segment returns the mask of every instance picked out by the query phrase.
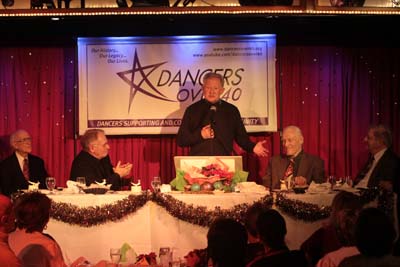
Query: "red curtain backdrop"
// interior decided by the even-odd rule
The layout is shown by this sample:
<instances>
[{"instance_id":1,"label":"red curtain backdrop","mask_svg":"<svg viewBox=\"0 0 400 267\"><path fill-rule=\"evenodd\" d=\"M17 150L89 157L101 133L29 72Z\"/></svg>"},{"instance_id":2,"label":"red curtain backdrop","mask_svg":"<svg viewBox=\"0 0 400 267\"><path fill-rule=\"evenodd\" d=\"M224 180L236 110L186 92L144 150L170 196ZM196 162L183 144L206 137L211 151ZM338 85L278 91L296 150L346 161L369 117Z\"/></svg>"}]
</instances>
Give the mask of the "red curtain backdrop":
<instances>
[{"instance_id":1,"label":"red curtain backdrop","mask_svg":"<svg viewBox=\"0 0 400 267\"><path fill-rule=\"evenodd\" d=\"M400 152L399 136L400 132L400 86L399 82L400 68L400 48L364 48L296 46L277 46L277 95L283 98L277 100L279 128L292 124L297 125L302 129L305 138L304 151L321 156L325 160L326 173L338 176L355 175L367 150L362 142L370 123L386 123L393 131L395 152ZM29 130L33 139L33 153L43 158L49 173L57 178L59 186L64 186L69 176L71 162L80 149L76 134L76 94L78 80L75 47L25 47L7 48L1 47L0 52L0 159L9 155L8 135L19 128ZM132 136L108 137L111 148L110 154L112 161L132 162L134 166L132 174L134 181L141 179L143 186L147 189L153 176L160 175L165 184L176 176L172 158L177 155L187 155L189 149L177 147L175 136L168 135ZM243 157L244 169L250 172L249 180L261 182L261 176L265 173L269 158L258 158L251 154L246 153L236 146L234 151ZM253 141L266 140L271 155L279 154L280 150L280 140L279 133L259 133L250 135Z\"/></svg>"}]
</instances>

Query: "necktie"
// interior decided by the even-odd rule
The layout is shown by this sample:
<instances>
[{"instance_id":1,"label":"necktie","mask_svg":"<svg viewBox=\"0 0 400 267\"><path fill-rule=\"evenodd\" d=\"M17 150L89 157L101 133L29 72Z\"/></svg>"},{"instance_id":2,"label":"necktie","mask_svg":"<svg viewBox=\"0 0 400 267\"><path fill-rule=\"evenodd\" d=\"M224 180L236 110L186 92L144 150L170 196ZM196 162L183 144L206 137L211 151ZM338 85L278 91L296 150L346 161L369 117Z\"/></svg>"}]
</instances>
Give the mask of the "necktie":
<instances>
[{"instance_id":1,"label":"necktie","mask_svg":"<svg viewBox=\"0 0 400 267\"><path fill-rule=\"evenodd\" d=\"M294 165L294 160L292 157L289 161L289 163L285 172L284 175L283 179L286 180L290 177L294 176L293 175Z\"/></svg>"},{"instance_id":2,"label":"necktie","mask_svg":"<svg viewBox=\"0 0 400 267\"><path fill-rule=\"evenodd\" d=\"M366 175L368 173L372 166L374 161L374 157L371 155L368 160L364 167L359 173L356 177L354 183L355 184L359 183Z\"/></svg>"},{"instance_id":3,"label":"necktie","mask_svg":"<svg viewBox=\"0 0 400 267\"><path fill-rule=\"evenodd\" d=\"M26 157L23 162L23 174L25 178L25 179L29 181L29 169L28 160Z\"/></svg>"}]
</instances>

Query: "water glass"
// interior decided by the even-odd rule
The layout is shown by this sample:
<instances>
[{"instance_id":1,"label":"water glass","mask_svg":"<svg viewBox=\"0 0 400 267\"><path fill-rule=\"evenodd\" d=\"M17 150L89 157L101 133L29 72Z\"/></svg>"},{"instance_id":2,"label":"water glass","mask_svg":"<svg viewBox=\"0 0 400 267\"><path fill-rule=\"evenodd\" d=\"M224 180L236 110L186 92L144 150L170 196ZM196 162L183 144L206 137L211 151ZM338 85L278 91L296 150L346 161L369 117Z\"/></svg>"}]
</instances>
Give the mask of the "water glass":
<instances>
[{"instance_id":1,"label":"water glass","mask_svg":"<svg viewBox=\"0 0 400 267\"><path fill-rule=\"evenodd\" d=\"M351 176L345 176L344 181L345 183L351 187L353 186L353 180Z\"/></svg>"},{"instance_id":2,"label":"water glass","mask_svg":"<svg viewBox=\"0 0 400 267\"><path fill-rule=\"evenodd\" d=\"M79 193L83 193L83 189L81 189L86 187L86 181L85 177L77 177L76 180L77 184L78 182L79 188Z\"/></svg>"},{"instance_id":3,"label":"water glass","mask_svg":"<svg viewBox=\"0 0 400 267\"><path fill-rule=\"evenodd\" d=\"M110 254L111 262L117 264L120 262L121 258L121 249L117 248L111 248L110 250Z\"/></svg>"},{"instance_id":4,"label":"water glass","mask_svg":"<svg viewBox=\"0 0 400 267\"><path fill-rule=\"evenodd\" d=\"M161 181L160 177L156 176L154 176L152 181L151 184L152 187L154 192L159 192L160 190L161 185Z\"/></svg>"},{"instance_id":5,"label":"water glass","mask_svg":"<svg viewBox=\"0 0 400 267\"><path fill-rule=\"evenodd\" d=\"M46 180L46 185L47 189L51 192L49 193L53 193L54 188L55 190L56 185L56 181L54 177L47 177Z\"/></svg>"}]
</instances>

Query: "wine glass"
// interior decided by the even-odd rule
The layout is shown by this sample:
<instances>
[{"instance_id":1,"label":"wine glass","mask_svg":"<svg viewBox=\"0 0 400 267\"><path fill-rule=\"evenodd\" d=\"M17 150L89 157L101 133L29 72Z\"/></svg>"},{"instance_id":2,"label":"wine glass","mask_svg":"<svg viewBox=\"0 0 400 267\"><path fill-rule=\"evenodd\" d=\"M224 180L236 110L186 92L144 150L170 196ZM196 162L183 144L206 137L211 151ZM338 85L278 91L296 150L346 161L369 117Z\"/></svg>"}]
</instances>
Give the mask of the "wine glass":
<instances>
[{"instance_id":1,"label":"wine glass","mask_svg":"<svg viewBox=\"0 0 400 267\"><path fill-rule=\"evenodd\" d=\"M351 188L353 185L353 181L351 176L345 176L344 180L346 184L350 186Z\"/></svg>"},{"instance_id":2,"label":"wine glass","mask_svg":"<svg viewBox=\"0 0 400 267\"><path fill-rule=\"evenodd\" d=\"M52 194L54 189L55 189L56 185L56 181L54 177L47 177L46 180L46 185L47 189L51 192L49 193Z\"/></svg>"},{"instance_id":3,"label":"wine glass","mask_svg":"<svg viewBox=\"0 0 400 267\"><path fill-rule=\"evenodd\" d=\"M328 181L331 185L331 189L332 188L335 186L336 182L336 177L334 175L330 175L329 177L328 175Z\"/></svg>"},{"instance_id":4,"label":"wine glass","mask_svg":"<svg viewBox=\"0 0 400 267\"><path fill-rule=\"evenodd\" d=\"M111 248L110 250L110 254L111 262L117 264L120 262L121 258L121 249L117 248Z\"/></svg>"},{"instance_id":5,"label":"wine glass","mask_svg":"<svg viewBox=\"0 0 400 267\"><path fill-rule=\"evenodd\" d=\"M83 193L83 188L87 187L86 186L86 182L85 177L77 177L76 180L77 184L78 182L79 188L79 192L82 193Z\"/></svg>"},{"instance_id":6,"label":"wine glass","mask_svg":"<svg viewBox=\"0 0 400 267\"><path fill-rule=\"evenodd\" d=\"M152 181L151 184L152 187L154 192L159 192L161 184L161 181L159 176L155 176Z\"/></svg>"}]
</instances>

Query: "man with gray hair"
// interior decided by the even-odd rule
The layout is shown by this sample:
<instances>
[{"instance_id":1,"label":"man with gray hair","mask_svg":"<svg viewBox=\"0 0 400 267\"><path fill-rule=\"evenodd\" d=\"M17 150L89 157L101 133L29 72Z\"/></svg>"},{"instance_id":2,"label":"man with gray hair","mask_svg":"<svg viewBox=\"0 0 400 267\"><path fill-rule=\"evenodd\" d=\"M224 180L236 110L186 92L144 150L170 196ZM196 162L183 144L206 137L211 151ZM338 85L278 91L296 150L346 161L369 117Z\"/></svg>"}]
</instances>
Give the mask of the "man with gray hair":
<instances>
[{"instance_id":1,"label":"man with gray hair","mask_svg":"<svg viewBox=\"0 0 400 267\"><path fill-rule=\"evenodd\" d=\"M369 159L363 168L359 172L354 181L355 187L368 188L377 187L391 191L393 190L393 186L400 180L400 168L399 157L391 150L392 142L392 137L391 132L385 125L371 125L364 139L370 154Z\"/></svg>"},{"instance_id":2,"label":"man with gray hair","mask_svg":"<svg viewBox=\"0 0 400 267\"><path fill-rule=\"evenodd\" d=\"M319 183L324 182L325 175L324 168L324 163L322 159L317 156L314 156L304 152L303 149L304 138L300 129L296 126L291 125L284 128L282 136L282 144L285 151L285 155L277 155L272 157L268 167L266 176L263 177L264 185L271 189L280 189L280 185L281 181L291 184L290 186L305 186L313 181Z\"/></svg>"},{"instance_id":3,"label":"man with gray hair","mask_svg":"<svg viewBox=\"0 0 400 267\"><path fill-rule=\"evenodd\" d=\"M10 145L14 151L12 155L3 160L0 164L0 189L3 194L9 196L20 189L28 189L29 182L40 182L39 187L43 189L46 188L45 179L48 175L44 165L44 161L39 157L31 154L32 150L32 139L29 133L25 130L20 129L10 135Z\"/></svg>"},{"instance_id":4,"label":"man with gray hair","mask_svg":"<svg viewBox=\"0 0 400 267\"><path fill-rule=\"evenodd\" d=\"M258 156L265 156L269 153L264 146L265 140L254 144L250 139L243 124L239 110L233 105L221 99L221 96L224 91L224 78L219 73L210 72L204 75L202 88L204 98L189 106L185 111L177 137L177 142L180 147L190 147L190 156L227 156L232 155L234 140L240 147L248 152L253 152Z\"/></svg>"},{"instance_id":5,"label":"man with gray hair","mask_svg":"<svg viewBox=\"0 0 400 267\"><path fill-rule=\"evenodd\" d=\"M73 161L70 174L70 179L75 181L77 177L85 177L87 185L96 182L102 182L104 178L107 184L111 184L111 190L119 190L124 183L123 178L128 178L132 168L132 163L121 164L120 160L114 168L112 165L108 153L110 147L104 131L100 129L88 129L83 135L80 140L82 148L82 151L77 155Z\"/></svg>"}]
</instances>

